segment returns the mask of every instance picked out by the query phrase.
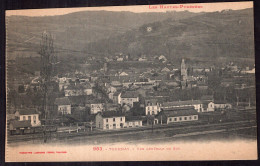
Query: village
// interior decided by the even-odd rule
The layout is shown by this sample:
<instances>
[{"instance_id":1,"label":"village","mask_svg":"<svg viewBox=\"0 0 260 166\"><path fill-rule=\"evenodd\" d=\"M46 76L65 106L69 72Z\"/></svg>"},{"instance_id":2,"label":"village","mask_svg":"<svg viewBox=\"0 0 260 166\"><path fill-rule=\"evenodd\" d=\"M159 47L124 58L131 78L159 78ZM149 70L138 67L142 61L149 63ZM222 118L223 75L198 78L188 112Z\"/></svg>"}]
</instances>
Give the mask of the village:
<instances>
[{"instance_id":1,"label":"village","mask_svg":"<svg viewBox=\"0 0 260 166\"><path fill-rule=\"evenodd\" d=\"M16 97L20 96L18 100L10 102L7 118L9 125L9 133L12 135L44 132L43 126L53 126L49 131L70 133L75 132L100 132L108 130L114 131L125 130L128 128L143 128L147 126L156 126L172 124L178 124L183 123L188 125L198 121L219 122L232 119L233 117L238 117L238 110L255 110L254 94L251 94L250 88L254 93L254 82L253 75L255 71L253 67L240 68L232 62L228 63L225 67L209 67L209 68L193 66L187 62L185 58L181 58L179 69L169 63L166 57L162 55L154 58L144 56L131 60L137 63L149 63L153 64L158 63L158 67L148 67L144 69L130 67L126 69L116 70L112 68L117 64L123 65L129 63L129 56L122 54L118 54L114 59L104 58L103 66L99 69L88 73L85 66L89 66L95 62L93 58L83 64L81 70L77 70L73 73L67 73L56 75L51 78L51 84L49 89L50 95L47 101L47 106L46 118L41 114L42 103L37 100L28 101L28 95L35 96L40 89L40 83L41 73L36 71L30 82L21 84L17 83L12 84L13 90L8 92L16 93ZM249 95L240 95L247 93Z\"/></svg>"}]
</instances>

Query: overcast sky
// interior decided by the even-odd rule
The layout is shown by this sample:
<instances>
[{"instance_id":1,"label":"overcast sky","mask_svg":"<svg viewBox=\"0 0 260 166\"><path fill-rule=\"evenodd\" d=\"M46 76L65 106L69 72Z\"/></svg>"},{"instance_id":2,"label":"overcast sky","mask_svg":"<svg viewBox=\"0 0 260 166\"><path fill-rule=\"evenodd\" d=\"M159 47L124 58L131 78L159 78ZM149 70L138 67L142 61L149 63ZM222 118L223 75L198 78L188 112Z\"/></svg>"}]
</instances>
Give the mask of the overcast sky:
<instances>
[{"instance_id":1,"label":"overcast sky","mask_svg":"<svg viewBox=\"0 0 260 166\"><path fill-rule=\"evenodd\" d=\"M219 11L227 9L238 10L242 9L251 8L253 7L253 2L227 2L223 3L208 3L186 4L166 4L163 6L178 6L182 5L189 6L193 6L197 5L198 6L202 6L202 8L197 8L189 9L185 8L171 9L161 9L158 7L162 4L159 5L153 5L149 7L148 5L134 6L124 6L102 7L95 7L73 8L62 8L42 9L38 9L16 10L10 10L6 11L6 15L8 16L13 15L34 16L45 16L62 15L75 12L84 11L97 11L101 10L110 11L128 11L137 13L144 12L156 12L177 11L182 11L187 10L191 12L210 12ZM157 9L150 9L151 7L155 7L157 6Z\"/></svg>"}]
</instances>

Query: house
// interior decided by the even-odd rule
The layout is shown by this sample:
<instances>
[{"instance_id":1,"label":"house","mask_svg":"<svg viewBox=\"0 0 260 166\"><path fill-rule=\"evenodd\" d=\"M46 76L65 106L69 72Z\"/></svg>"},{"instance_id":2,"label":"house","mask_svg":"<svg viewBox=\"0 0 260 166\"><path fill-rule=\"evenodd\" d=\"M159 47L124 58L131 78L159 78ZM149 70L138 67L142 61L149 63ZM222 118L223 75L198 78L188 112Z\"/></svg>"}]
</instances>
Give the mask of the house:
<instances>
[{"instance_id":1,"label":"house","mask_svg":"<svg viewBox=\"0 0 260 166\"><path fill-rule=\"evenodd\" d=\"M21 133L23 134L25 129L30 129L28 128L32 127L31 122L27 120L23 121L15 120L11 120L13 121L10 121L9 129L11 133L12 134L16 133L14 132Z\"/></svg>"},{"instance_id":2,"label":"house","mask_svg":"<svg viewBox=\"0 0 260 166\"><path fill-rule=\"evenodd\" d=\"M90 112L91 114L95 114L99 112L103 112L104 110L104 103L92 103L90 106Z\"/></svg>"},{"instance_id":3,"label":"house","mask_svg":"<svg viewBox=\"0 0 260 166\"><path fill-rule=\"evenodd\" d=\"M146 94L147 97L146 98L156 99L161 102L165 102L169 100L172 93L173 92L167 91L147 91Z\"/></svg>"},{"instance_id":4,"label":"house","mask_svg":"<svg viewBox=\"0 0 260 166\"><path fill-rule=\"evenodd\" d=\"M123 128L125 124L125 116L122 112L116 111L104 111L106 112L101 112L97 113L97 114L95 118L96 124L96 128L105 130L118 129Z\"/></svg>"},{"instance_id":5,"label":"house","mask_svg":"<svg viewBox=\"0 0 260 166\"><path fill-rule=\"evenodd\" d=\"M167 61L166 57L164 55L160 55L158 58L159 60L160 61L164 63Z\"/></svg>"},{"instance_id":6,"label":"house","mask_svg":"<svg viewBox=\"0 0 260 166\"><path fill-rule=\"evenodd\" d=\"M29 85L27 85L27 88L25 84L25 89L29 89L35 91L36 91L40 90L41 86L41 84L39 83L32 83Z\"/></svg>"},{"instance_id":7,"label":"house","mask_svg":"<svg viewBox=\"0 0 260 166\"><path fill-rule=\"evenodd\" d=\"M149 86L145 86L143 87L136 87L138 88L133 87L133 89L131 89L131 86L130 88L131 90L135 90L137 93L144 97L146 97L147 90L148 91L150 91L155 90L151 87Z\"/></svg>"},{"instance_id":8,"label":"house","mask_svg":"<svg viewBox=\"0 0 260 166\"><path fill-rule=\"evenodd\" d=\"M146 61L148 60L144 57L140 57L139 59L138 57L138 61Z\"/></svg>"},{"instance_id":9,"label":"house","mask_svg":"<svg viewBox=\"0 0 260 166\"><path fill-rule=\"evenodd\" d=\"M152 81L148 78L140 78L139 80L135 80L135 82L133 82L133 85L135 85L139 87L150 86L155 86L155 81Z\"/></svg>"},{"instance_id":10,"label":"house","mask_svg":"<svg viewBox=\"0 0 260 166\"><path fill-rule=\"evenodd\" d=\"M118 75L121 76L127 76L129 75L125 72L122 72Z\"/></svg>"},{"instance_id":11,"label":"house","mask_svg":"<svg viewBox=\"0 0 260 166\"><path fill-rule=\"evenodd\" d=\"M70 85L71 79L72 78L62 77L61 78L60 77L58 81L59 83L59 91L61 91L65 89Z\"/></svg>"},{"instance_id":12,"label":"house","mask_svg":"<svg viewBox=\"0 0 260 166\"><path fill-rule=\"evenodd\" d=\"M76 96L87 95L91 95L92 93L92 88L90 84L74 84L76 85L71 85L67 87L64 91L65 92L65 96Z\"/></svg>"},{"instance_id":13,"label":"house","mask_svg":"<svg viewBox=\"0 0 260 166\"><path fill-rule=\"evenodd\" d=\"M62 77L58 78L59 83L69 83L71 79L66 77Z\"/></svg>"},{"instance_id":14,"label":"house","mask_svg":"<svg viewBox=\"0 0 260 166\"><path fill-rule=\"evenodd\" d=\"M116 93L110 92L108 94L109 99L113 101L113 95Z\"/></svg>"},{"instance_id":15,"label":"house","mask_svg":"<svg viewBox=\"0 0 260 166\"><path fill-rule=\"evenodd\" d=\"M90 76L90 81L95 82L93 81L97 81L98 77L99 79L98 74L95 73Z\"/></svg>"},{"instance_id":16,"label":"house","mask_svg":"<svg viewBox=\"0 0 260 166\"><path fill-rule=\"evenodd\" d=\"M174 79L178 77L175 77L175 72L172 71L167 74L168 79Z\"/></svg>"},{"instance_id":17,"label":"house","mask_svg":"<svg viewBox=\"0 0 260 166\"><path fill-rule=\"evenodd\" d=\"M205 106L207 105L207 108L204 109L204 113L206 109L207 111L208 112L215 111L215 103L212 101L208 102L207 103L206 101Z\"/></svg>"},{"instance_id":18,"label":"house","mask_svg":"<svg viewBox=\"0 0 260 166\"><path fill-rule=\"evenodd\" d=\"M162 110L156 117L157 120L158 118L158 122L162 124L163 123L169 124L170 123L182 122L193 121L197 121L198 119L198 114L196 110L195 110L193 106L186 106L184 107L172 108L166 109L162 109Z\"/></svg>"},{"instance_id":19,"label":"house","mask_svg":"<svg viewBox=\"0 0 260 166\"><path fill-rule=\"evenodd\" d=\"M29 121L32 127L39 126L41 125L41 121L39 119L39 113L35 112L37 111L33 109L25 109L17 111L16 110L15 115L16 119L18 119L18 121ZM18 122L15 124L22 124L22 122Z\"/></svg>"},{"instance_id":20,"label":"house","mask_svg":"<svg viewBox=\"0 0 260 166\"><path fill-rule=\"evenodd\" d=\"M179 83L175 81L164 81L163 83L169 87L169 86L172 87L178 87L179 85Z\"/></svg>"},{"instance_id":21,"label":"house","mask_svg":"<svg viewBox=\"0 0 260 166\"><path fill-rule=\"evenodd\" d=\"M85 107L85 101L87 100L94 99L94 97L92 96L88 96L82 95L80 96L68 96L68 98L70 102L72 108L75 107L73 108L78 107Z\"/></svg>"},{"instance_id":22,"label":"house","mask_svg":"<svg viewBox=\"0 0 260 166\"><path fill-rule=\"evenodd\" d=\"M109 97L113 102L114 103L119 103L117 102L121 99L119 99L121 94L121 92L116 92L114 93L109 93Z\"/></svg>"},{"instance_id":23,"label":"house","mask_svg":"<svg viewBox=\"0 0 260 166\"><path fill-rule=\"evenodd\" d=\"M134 102L138 102L139 100L139 95L134 91L128 91L120 93L118 102L121 106L124 105L129 105L132 109Z\"/></svg>"},{"instance_id":24,"label":"house","mask_svg":"<svg viewBox=\"0 0 260 166\"><path fill-rule=\"evenodd\" d=\"M166 102L162 104L161 109L167 109L174 108L183 107L190 106L194 106L194 109L198 111L196 112L204 112L203 106L203 102L199 100L188 100L186 101L180 101Z\"/></svg>"},{"instance_id":25,"label":"house","mask_svg":"<svg viewBox=\"0 0 260 166\"><path fill-rule=\"evenodd\" d=\"M128 86L130 84L132 84L137 81L139 76L131 74L130 76L129 71L128 73L127 71L128 75L120 76L116 75L118 76L110 76L111 85L117 88L117 87Z\"/></svg>"},{"instance_id":26,"label":"house","mask_svg":"<svg viewBox=\"0 0 260 166\"><path fill-rule=\"evenodd\" d=\"M232 107L232 105L223 101L215 101L214 106L215 109L231 109Z\"/></svg>"},{"instance_id":27,"label":"house","mask_svg":"<svg viewBox=\"0 0 260 166\"><path fill-rule=\"evenodd\" d=\"M68 97L63 97L61 98L56 98L54 103L57 107L57 109L58 113L63 115L66 114L71 114L71 104Z\"/></svg>"},{"instance_id":28,"label":"house","mask_svg":"<svg viewBox=\"0 0 260 166\"><path fill-rule=\"evenodd\" d=\"M247 67L246 70L242 70L241 73L244 74L255 74L255 68L254 68L250 70L249 71L249 67Z\"/></svg>"},{"instance_id":29,"label":"house","mask_svg":"<svg viewBox=\"0 0 260 166\"><path fill-rule=\"evenodd\" d=\"M118 104L111 103L107 103L106 102L104 111L112 111L119 110L119 108L120 108Z\"/></svg>"},{"instance_id":30,"label":"house","mask_svg":"<svg viewBox=\"0 0 260 166\"><path fill-rule=\"evenodd\" d=\"M211 68L206 68L204 69L206 73L209 73L211 70Z\"/></svg>"},{"instance_id":31,"label":"house","mask_svg":"<svg viewBox=\"0 0 260 166\"><path fill-rule=\"evenodd\" d=\"M125 119L125 123L124 128L138 127L142 126L142 119L140 117L136 116L126 116Z\"/></svg>"},{"instance_id":32,"label":"house","mask_svg":"<svg viewBox=\"0 0 260 166\"><path fill-rule=\"evenodd\" d=\"M230 62L226 67L227 69L233 72L237 72L238 70L238 66L233 63L234 62Z\"/></svg>"},{"instance_id":33,"label":"house","mask_svg":"<svg viewBox=\"0 0 260 166\"><path fill-rule=\"evenodd\" d=\"M149 100L145 100L145 115L157 115L161 110L161 104L156 100L151 99Z\"/></svg>"},{"instance_id":34,"label":"house","mask_svg":"<svg viewBox=\"0 0 260 166\"><path fill-rule=\"evenodd\" d=\"M90 81L90 77L88 77L84 76L83 78L83 76L79 78L79 82L82 83L86 83Z\"/></svg>"},{"instance_id":35,"label":"house","mask_svg":"<svg viewBox=\"0 0 260 166\"><path fill-rule=\"evenodd\" d=\"M169 71L171 70L166 67L165 67L160 71L163 72L171 72Z\"/></svg>"},{"instance_id":36,"label":"house","mask_svg":"<svg viewBox=\"0 0 260 166\"><path fill-rule=\"evenodd\" d=\"M113 86L108 86L108 92L111 93L115 93L117 90L117 88Z\"/></svg>"},{"instance_id":37,"label":"house","mask_svg":"<svg viewBox=\"0 0 260 166\"><path fill-rule=\"evenodd\" d=\"M115 60L122 62L124 60L123 57L119 57Z\"/></svg>"},{"instance_id":38,"label":"house","mask_svg":"<svg viewBox=\"0 0 260 166\"><path fill-rule=\"evenodd\" d=\"M111 82L111 86L116 88L124 86L123 85L121 82L117 81L116 81L115 80Z\"/></svg>"},{"instance_id":39,"label":"house","mask_svg":"<svg viewBox=\"0 0 260 166\"><path fill-rule=\"evenodd\" d=\"M200 73L206 70L203 69L205 68L202 68L194 66L193 68L192 66L192 72L197 73L195 72Z\"/></svg>"}]
</instances>

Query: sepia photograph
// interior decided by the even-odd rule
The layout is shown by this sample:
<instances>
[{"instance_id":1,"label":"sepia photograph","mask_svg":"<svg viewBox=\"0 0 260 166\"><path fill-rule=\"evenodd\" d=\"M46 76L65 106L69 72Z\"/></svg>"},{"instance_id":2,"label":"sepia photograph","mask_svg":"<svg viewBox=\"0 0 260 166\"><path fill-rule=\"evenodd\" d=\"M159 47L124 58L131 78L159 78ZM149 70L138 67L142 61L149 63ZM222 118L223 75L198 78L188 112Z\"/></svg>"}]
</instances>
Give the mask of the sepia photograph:
<instances>
[{"instance_id":1,"label":"sepia photograph","mask_svg":"<svg viewBox=\"0 0 260 166\"><path fill-rule=\"evenodd\" d=\"M255 79L254 12L253 1L241 2L199 3L96 7L7 10L5 19L6 33L6 134L5 157L6 162L90 161L155 161L206 160L257 160L256 84Z\"/></svg>"}]
</instances>

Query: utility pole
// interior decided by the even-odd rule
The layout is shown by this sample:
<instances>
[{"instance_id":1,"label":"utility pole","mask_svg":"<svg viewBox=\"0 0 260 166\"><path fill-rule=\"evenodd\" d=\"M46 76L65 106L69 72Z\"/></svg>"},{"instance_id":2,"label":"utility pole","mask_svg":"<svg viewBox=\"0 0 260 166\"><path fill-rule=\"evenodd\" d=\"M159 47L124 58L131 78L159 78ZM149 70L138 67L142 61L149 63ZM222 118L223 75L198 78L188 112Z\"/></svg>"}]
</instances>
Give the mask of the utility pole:
<instances>
[{"instance_id":1,"label":"utility pole","mask_svg":"<svg viewBox=\"0 0 260 166\"><path fill-rule=\"evenodd\" d=\"M42 37L40 44L40 49L38 53L40 54L41 60L41 84L43 96L43 108L42 112L44 119L44 127L43 131L44 137L44 142L45 144L47 140L46 133L47 117L49 116L48 105L48 87L50 84L50 79L52 74L53 68L52 66L56 61L57 60L54 54L53 37L52 35L45 32L43 32Z\"/></svg>"}]
</instances>

